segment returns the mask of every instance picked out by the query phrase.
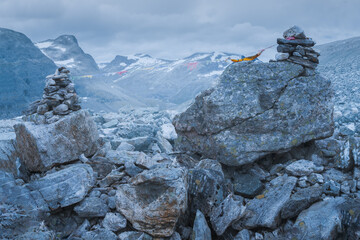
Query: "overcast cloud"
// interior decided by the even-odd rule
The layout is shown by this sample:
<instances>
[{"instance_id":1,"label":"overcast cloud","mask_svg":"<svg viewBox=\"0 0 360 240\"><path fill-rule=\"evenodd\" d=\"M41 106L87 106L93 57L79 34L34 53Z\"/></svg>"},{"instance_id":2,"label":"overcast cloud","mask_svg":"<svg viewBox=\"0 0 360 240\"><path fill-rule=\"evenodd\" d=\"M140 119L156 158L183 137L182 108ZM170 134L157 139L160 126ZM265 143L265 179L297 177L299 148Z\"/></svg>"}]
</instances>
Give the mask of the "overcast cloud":
<instances>
[{"instance_id":1,"label":"overcast cloud","mask_svg":"<svg viewBox=\"0 0 360 240\"><path fill-rule=\"evenodd\" d=\"M243 54L251 54L260 49L276 43L276 38L281 36L283 31L295 24L303 28L306 34L320 44L351 37L360 36L360 0L354 0L216 0L184 0L180 1L162 0L24 0L0 0L0 27L9 28L24 33L34 42L55 38L63 34L71 34L75 35L84 51L91 54L97 62L111 61L117 55L125 55L139 53L146 53L155 57L171 59L181 58L196 52L222 51ZM265 53L262 58L266 59L274 55L274 49Z\"/></svg>"}]
</instances>

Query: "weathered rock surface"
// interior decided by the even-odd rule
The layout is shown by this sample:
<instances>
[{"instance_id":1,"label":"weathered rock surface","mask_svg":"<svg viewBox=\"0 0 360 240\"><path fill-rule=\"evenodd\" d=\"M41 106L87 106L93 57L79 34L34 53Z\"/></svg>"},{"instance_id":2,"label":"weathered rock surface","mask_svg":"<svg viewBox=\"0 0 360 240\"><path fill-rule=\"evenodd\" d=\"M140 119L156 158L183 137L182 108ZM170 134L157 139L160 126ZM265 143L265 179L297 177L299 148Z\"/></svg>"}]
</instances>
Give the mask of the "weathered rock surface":
<instances>
[{"instance_id":1,"label":"weathered rock surface","mask_svg":"<svg viewBox=\"0 0 360 240\"><path fill-rule=\"evenodd\" d=\"M130 231L126 232L124 232L118 235L119 239L120 240L152 240L153 238L147 234L142 232Z\"/></svg>"},{"instance_id":2,"label":"weathered rock surface","mask_svg":"<svg viewBox=\"0 0 360 240\"><path fill-rule=\"evenodd\" d=\"M95 183L95 180L92 168L86 164L76 164L64 169L47 175L39 179L26 184L26 187L32 191L39 194L42 197L49 207L49 208L54 210L60 208L66 207L79 202L87 195L88 191L92 188Z\"/></svg>"},{"instance_id":3,"label":"weathered rock surface","mask_svg":"<svg viewBox=\"0 0 360 240\"><path fill-rule=\"evenodd\" d=\"M114 232L118 231L126 227L127 222L125 217L118 213L114 213L108 212L110 213L107 213L102 223L104 228L108 229Z\"/></svg>"},{"instance_id":4,"label":"weathered rock surface","mask_svg":"<svg viewBox=\"0 0 360 240\"><path fill-rule=\"evenodd\" d=\"M188 198L187 191L187 186L186 171L180 168L157 168L145 171L130 179L130 183L126 184L120 185L116 194L116 209L120 212L130 221L135 229L148 233L155 237L168 237L172 235L174 231L175 225L181 213L186 210Z\"/></svg>"},{"instance_id":5,"label":"weathered rock surface","mask_svg":"<svg viewBox=\"0 0 360 240\"><path fill-rule=\"evenodd\" d=\"M281 211L281 218L285 219L290 218L291 218L298 215L301 211L307 208L313 203L319 200L323 191L321 186L313 186L311 187L298 190L295 194L293 194L283 207Z\"/></svg>"},{"instance_id":6,"label":"weathered rock surface","mask_svg":"<svg viewBox=\"0 0 360 240\"><path fill-rule=\"evenodd\" d=\"M96 197L87 197L78 205L74 208L74 211L81 217L104 217L109 210L109 209L105 201L100 198Z\"/></svg>"},{"instance_id":7,"label":"weathered rock surface","mask_svg":"<svg viewBox=\"0 0 360 240\"><path fill-rule=\"evenodd\" d=\"M309 175L314 172L318 172L323 170L323 167L317 167L312 161L304 160L306 159L303 159L296 161L287 166L285 169L288 174L296 176L305 176Z\"/></svg>"},{"instance_id":8,"label":"weathered rock surface","mask_svg":"<svg viewBox=\"0 0 360 240\"><path fill-rule=\"evenodd\" d=\"M228 191L220 163L215 160L208 159L204 159L197 164L194 169L189 170L189 208L191 213L195 214L197 210L200 210L204 215L209 216L213 209L214 208L220 205L222 201L226 198Z\"/></svg>"},{"instance_id":9,"label":"weathered rock surface","mask_svg":"<svg viewBox=\"0 0 360 240\"><path fill-rule=\"evenodd\" d=\"M302 76L304 70L302 66L286 62L277 62L253 64L244 62L230 65L221 76L219 84L215 88L207 90L197 97L194 103L183 113L175 117L173 122L179 137L176 145L178 149L218 160L226 165L237 166L252 162L270 153L287 150L302 143L312 140L332 136L334 125L332 117L333 109L331 82L317 74L306 77Z\"/></svg>"},{"instance_id":10,"label":"weathered rock surface","mask_svg":"<svg viewBox=\"0 0 360 240\"><path fill-rule=\"evenodd\" d=\"M330 198L312 205L311 207L305 210L298 216L290 235L287 237L297 237L297 239L306 239L310 240L323 239L334 239L337 235L337 228L340 228L341 224L341 211L340 206L345 203L345 199L341 197L336 198Z\"/></svg>"},{"instance_id":11,"label":"weathered rock surface","mask_svg":"<svg viewBox=\"0 0 360 240\"><path fill-rule=\"evenodd\" d=\"M273 228L277 227L280 220L280 214L282 209L289 199L292 191L295 186L297 179L294 177L284 175L277 178L273 180L271 186L264 191L264 194L258 196L254 199L248 202L246 206L245 215L243 218L233 224L233 228L241 230L243 226L250 228L262 227Z\"/></svg>"},{"instance_id":12,"label":"weathered rock surface","mask_svg":"<svg viewBox=\"0 0 360 240\"><path fill-rule=\"evenodd\" d=\"M207 239L211 240L211 231L209 227L205 218L205 217L201 211L197 210L195 220L193 226L193 230L191 236L191 240L207 240Z\"/></svg>"},{"instance_id":13,"label":"weathered rock surface","mask_svg":"<svg viewBox=\"0 0 360 240\"><path fill-rule=\"evenodd\" d=\"M240 219L245 210L245 208L242 203L242 198L237 199L231 194L229 194L227 198L217 207L211 212L210 216L210 220L213 228L218 236L222 235L229 226L235 221Z\"/></svg>"},{"instance_id":14,"label":"weathered rock surface","mask_svg":"<svg viewBox=\"0 0 360 240\"><path fill-rule=\"evenodd\" d=\"M84 154L86 157L94 154L97 148L96 142L99 137L96 126L94 122L87 111L82 110L73 113L52 124L44 125L35 125L34 123L28 122L21 123L14 126L16 133L17 149L19 149L22 162L28 170L36 172L43 172L58 164L66 163L78 159L81 154Z\"/></svg>"}]
</instances>

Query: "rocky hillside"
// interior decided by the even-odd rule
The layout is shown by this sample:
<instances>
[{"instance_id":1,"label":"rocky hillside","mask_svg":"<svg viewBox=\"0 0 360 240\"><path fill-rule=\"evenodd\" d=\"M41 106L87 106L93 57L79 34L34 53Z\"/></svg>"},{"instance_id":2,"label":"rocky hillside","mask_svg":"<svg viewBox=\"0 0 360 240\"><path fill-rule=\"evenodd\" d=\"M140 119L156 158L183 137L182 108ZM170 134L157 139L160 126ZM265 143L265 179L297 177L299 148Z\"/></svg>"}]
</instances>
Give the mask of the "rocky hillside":
<instances>
[{"instance_id":1,"label":"rocky hillside","mask_svg":"<svg viewBox=\"0 0 360 240\"><path fill-rule=\"evenodd\" d=\"M53 60L58 67L65 67L69 69L74 74L89 74L98 73L99 69L95 61L91 55L84 53L84 52L79 45L77 39L72 35L62 35L55 39L49 39L35 44L46 56Z\"/></svg>"},{"instance_id":2,"label":"rocky hillside","mask_svg":"<svg viewBox=\"0 0 360 240\"><path fill-rule=\"evenodd\" d=\"M0 111L0 118L8 118L21 115L21 112L26 109L27 105L36 99L41 97L44 84L44 80L45 76L53 72L57 68L51 60L41 53L39 49L35 47L31 40L21 33L8 29L0 28Z\"/></svg>"}]
</instances>

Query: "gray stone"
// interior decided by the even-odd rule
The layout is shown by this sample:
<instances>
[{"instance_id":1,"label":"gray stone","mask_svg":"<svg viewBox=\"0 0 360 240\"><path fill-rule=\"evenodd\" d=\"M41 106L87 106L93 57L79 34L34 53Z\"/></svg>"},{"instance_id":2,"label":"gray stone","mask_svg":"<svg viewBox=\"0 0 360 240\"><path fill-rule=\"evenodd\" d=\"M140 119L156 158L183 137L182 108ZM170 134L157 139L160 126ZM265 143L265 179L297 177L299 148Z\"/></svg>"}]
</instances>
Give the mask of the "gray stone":
<instances>
[{"instance_id":1,"label":"gray stone","mask_svg":"<svg viewBox=\"0 0 360 240\"><path fill-rule=\"evenodd\" d=\"M104 219L102 223L103 227L114 232L116 232L126 227L127 223L127 221L125 217L118 213L111 213L111 212L106 214Z\"/></svg>"},{"instance_id":2,"label":"gray stone","mask_svg":"<svg viewBox=\"0 0 360 240\"><path fill-rule=\"evenodd\" d=\"M291 61L290 62L298 64L308 68L315 69L317 67L317 63L315 63L311 61L305 59L301 57L297 56L293 55L295 56L290 56L287 60L287 61Z\"/></svg>"},{"instance_id":3,"label":"gray stone","mask_svg":"<svg viewBox=\"0 0 360 240\"><path fill-rule=\"evenodd\" d=\"M108 199L108 207L111 209L115 209L116 207L116 200L114 196L110 197Z\"/></svg>"},{"instance_id":4,"label":"gray stone","mask_svg":"<svg viewBox=\"0 0 360 240\"><path fill-rule=\"evenodd\" d=\"M289 53L277 53L275 56L276 61L280 61L285 60L290 57Z\"/></svg>"},{"instance_id":5,"label":"gray stone","mask_svg":"<svg viewBox=\"0 0 360 240\"><path fill-rule=\"evenodd\" d=\"M104 217L109 210L109 209L105 201L99 198L95 197L87 197L78 205L74 207L74 211L81 217L91 218L92 217Z\"/></svg>"},{"instance_id":6,"label":"gray stone","mask_svg":"<svg viewBox=\"0 0 360 240\"><path fill-rule=\"evenodd\" d=\"M302 56L299 52L295 51L293 52L293 56L299 57L303 57Z\"/></svg>"},{"instance_id":7,"label":"gray stone","mask_svg":"<svg viewBox=\"0 0 360 240\"><path fill-rule=\"evenodd\" d=\"M130 231L126 232L124 232L118 235L119 239L120 240L152 240L153 238L147 234L142 232Z\"/></svg>"},{"instance_id":8,"label":"gray stone","mask_svg":"<svg viewBox=\"0 0 360 240\"><path fill-rule=\"evenodd\" d=\"M245 229L241 230L235 237L234 240L250 240L251 232L249 230Z\"/></svg>"},{"instance_id":9,"label":"gray stone","mask_svg":"<svg viewBox=\"0 0 360 240\"><path fill-rule=\"evenodd\" d=\"M39 105L37 108L37 113L41 115L44 115L49 109L47 105L45 104L41 104L43 105Z\"/></svg>"},{"instance_id":10,"label":"gray stone","mask_svg":"<svg viewBox=\"0 0 360 240\"><path fill-rule=\"evenodd\" d=\"M279 44L277 47L277 51L280 53L293 53L291 52L295 51L296 47L288 44Z\"/></svg>"},{"instance_id":11,"label":"gray stone","mask_svg":"<svg viewBox=\"0 0 360 240\"><path fill-rule=\"evenodd\" d=\"M158 145L162 152L169 154L173 152L173 148L169 141L160 134L160 132L158 132L155 139L156 139Z\"/></svg>"},{"instance_id":12,"label":"gray stone","mask_svg":"<svg viewBox=\"0 0 360 240\"><path fill-rule=\"evenodd\" d=\"M262 183L257 175L249 174L235 174L234 179L233 185L235 193L243 196L248 198L252 198L261 193L264 188L264 184Z\"/></svg>"},{"instance_id":13,"label":"gray stone","mask_svg":"<svg viewBox=\"0 0 360 240\"><path fill-rule=\"evenodd\" d=\"M116 197L116 209L123 214L135 229L148 233L155 237L170 237L174 232L175 225L182 212L186 211L188 198L187 193L188 188L185 170L178 168L156 168L151 170L147 170L137 175L129 180L129 184L125 184L119 185Z\"/></svg>"},{"instance_id":14,"label":"gray stone","mask_svg":"<svg viewBox=\"0 0 360 240\"><path fill-rule=\"evenodd\" d=\"M309 175L314 172L319 172L323 170L323 167L317 167L313 162L303 159L296 161L287 166L285 169L288 174L295 176L305 176Z\"/></svg>"},{"instance_id":15,"label":"gray stone","mask_svg":"<svg viewBox=\"0 0 360 240\"><path fill-rule=\"evenodd\" d=\"M117 119L115 119L110 121L106 123L105 123L102 125L104 129L105 128L113 128L117 126L119 122Z\"/></svg>"},{"instance_id":16,"label":"gray stone","mask_svg":"<svg viewBox=\"0 0 360 240\"><path fill-rule=\"evenodd\" d=\"M294 26L290 28L283 33L283 37L286 38L290 37L294 37L298 39L305 39L306 37L304 31L305 30L303 30L299 27L295 25Z\"/></svg>"},{"instance_id":17,"label":"gray stone","mask_svg":"<svg viewBox=\"0 0 360 240\"><path fill-rule=\"evenodd\" d=\"M182 240L180 234L178 232L174 232L174 234L167 240Z\"/></svg>"},{"instance_id":18,"label":"gray stone","mask_svg":"<svg viewBox=\"0 0 360 240\"><path fill-rule=\"evenodd\" d=\"M31 171L42 172L47 170L55 165L70 162L76 160L82 153L86 156L90 156L94 154L97 148L98 132L95 124L87 111L82 110L69 115L52 124L44 125L35 125L29 122L18 124L14 126L16 133L17 148L20 153L20 158L27 169Z\"/></svg>"},{"instance_id":19,"label":"gray stone","mask_svg":"<svg viewBox=\"0 0 360 240\"><path fill-rule=\"evenodd\" d=\"M68 114L69 107L65 104L61 104L59 105L53 109L53 113L56 115L64 115Z\"/></svg>"},{"instance_id":20,"label":"gray stone","mask_svg":"<svg viewBox=\"0 0 360 240\"><path fill-rule=\"evenodd\" d=\"M342 183L340 187L341 194L342 193L348 194L350 193L350 189L351 187L349 182L346 181Z\"/></svg>"},{"instance_id":21,"label":"gray stone","mask_svg":"<svg viewBox=\"0 0 360 240\"><path fill-rule=\"evenodd\" d=\"M242 204L242 198L241 201L233 198L235 197L231 194L229 194L225 200L218 206L214 208L210 215L210 219L212 227L218 236L221 236L225 231L234 221L239 220L242 216L245 210L245 208Z\"/></svg>"},{"instance_id":22,"label":"gray stone","mask_svg":"<svg viewBox=\"0 0 360 240\"><path fill-rule=\"evenodd\" d=\"M296 52L297 52L301 55L299 56L303 56L307 53L305 53L305 48L299 45L297 46L296 47Z\"/></svg>"},{"instance_id":23,"label":"gray stone","mask_svg":"<svg viewBox=\"0 0 360 240\"><path fill-rule=\"evenodd\" d=\"M222 172L220 163L216 161L208 159L204 159L197 164L194 169L191 169L189 173L189 194L190 204L189 209L194 215L196 211L199 210L207 216L211 213L213 208L219 206L224 199L227 195L227 188L226 183L223 172Z\"/></svg>"},{"instance_id":24,"label":"gray stone","mask_svg":"<svg viewBox=\"0 0 360 240\"><path fill-rule=\"evenodd\" d=\"M323 185L323 189L324 193L329 195L338 196L340 193L340 184L332 180L325 182L324 187Z\"/></svg>"},{"instance_id":25,"label":"gray stone","mask_svg":"<svg viewBox=\"0 0 360 240\"><path fill-rule=\"evenodd\" d=\"M87 232L81 236L81 239L86 240L112 240L117 239L117 238L116 234L107 229L99 228L101 229L95 229L97 230Z\"/></svg>"},{"instance_id":26,"label":"gray stone","mask_svg":"<svg viewBox=\"0 0 360 240\"><path fill-rule=\"evenodd\" d=\"M337 140L332 138L328 138L326 139L320 140L316 140L315 142L315 146L319 149L322 156L327 157L333 157L339 154L340 154L341 148L341 143Z\"/></svg>"},{"instance_id":27,"label":"gray stone","mask_svg":"<svg viewBox=\"0 0 360 240\"><path fill-rule=\"evenodd\" d=\"M134 163L130 162L126 162L125 165L125 170L126 174L130 176L131 177L135 176L142 172L144 169L137 167Z\"/></svg>"},{"instance_id":28,"label":"gray stone","mask_svg":"<svg viewBox=\"0 0 360 240\"><path fill-rule=\"evenodd\" d=\"M254 199L249 201L246 206L245 214L243 218L233 224L233 228L241 230L244 226L248 228L264 227L274 229L277 227L281 220L280 215L282 209L290 198L291 193L295 186L297 179L294 177L283 175L285 176L280 176L273 180L271 185L264 192L264 194L258 196Z\"/></svg>"},{"instance_id":29,"label":"gray stone","mask_svg":"<svg viewBox=\"0 0 360 240\"><path fill-rule=\"evenodd\" d=\"M211 240L211 231L206 221L205 217L201 211L197 210L195 220L193 226L193 230L191 236L191 240Z\"/></svg>"},{"instance_id":30,"label":"gray stone","mask_svg":"<svg viewBox=\"0 0 360 240\"><path fill-rule=\"evenodd\" d=\"M174 118L174 124L179 137L176 142L177 149L183 151L202 155L209 158L216 159L224 164L231 166L238 166L253 162L266 155L280 150L285 151L308 141L331 136L334 129L334 124L332 118L333 107L331 83L317 74L307 77L302 77L303 67L298 65L285 62L277 62L253 64L244 62L230 65L221 76L219 83L215 88L204 91L187 110Z\"/></svg>"},{"instance_id":31,"label":"gray stone","mask_svg":"<svg viewBox=\"0 0 360 240\"><path fill-rule=\"evenodd\" d=\"M291 197L286 203L283 207L281 211L281 218L286 219L291 218L297 216L300 212L309 207L313 203L319 200L321 196L322 192L322 187L318 186L314 186L312 187L306 188L298 190L297 192L291 195Z\"/></svg>"},{"instance_id":32,"label":"gray stone","mask_svg":"<svg viewBox=\"0 0 360 240\"><path fill-rule=\"evenodd\" d=\"M348 178L347 174L344 173L336 169L332 168L331 168L323 173L322 174L326 182L327 181L333 180L339 183L341 183Z\"/></svg>"},{"instance_id":33,"label":"gray stone","mask_svg":"<svg viewBox=\"0 0 360 240\"><path fill-rule=\"evenodd\" d=\"M339 197L337 198L331 198L314 204L309 208L305 210L298 216L296 221L293 227L290 231L291 235L289 235L287 239L291 239L296 237L296 239L318 240L319 239L336 239L337 233L337 228L340 228L341 224L341 218L340 205L346 202L344 198Z\"/></svg>"},{"instance_id":34,"label":"gray stone","mask_svg":"<svg viewBox=\"0 0 360 240\"><path fill-rule=\"evenodd\" d=\"M121 142L119 146L117 147L116 151L134 151L135 149L136 148L132 145L126 142Z\"/></svg>"},{"instance_id":35,"label":"gray stone","mask_svg":"<svg viewBox=\"0 0 360 240\"><path fill-rule=\"evenodd\" d=\"M286 44L293 45L297 46L295 45L300 45L306 47L313 47L315 44L315 42L310 39L302 39L288 40L280 38L278 38L277 41L278 44Z\"/></svg>"},{"instance_id":36,"label":"gray stone","mask_svg":"<svg viewBox=\"0 0 360 240\"><path fill-rule=\"evenodd\" d=\"M27 188L34 192L38 192L44 200L50 209L54 210L72 205L79 202L84 199L88 192L93 186L95 182L95 180L92 168L86 164L75 164L62 170L49 174L39 179L26 184Z\"/></svg>"},{"instance_id":37,"label":"gray stone","mask_svg":"<svg viewBox=\"0 0 360 240\"><path fill-rule=\"evenodd\" d=\"M324 182L324 178L321 174L315 173L311 173L308 178L308 181L312 184L317 184L315 183L323 184Z\"/></svg>"},{"instance_id":38,"label":"gray stone","mask_svg":"<svg viewBox=\"0 0 360 240\"><path fill-rule=\"evenodd\" d=\"M115 183L120 181L125 175L125 173L121 172L120 172L117 170L112 170L107 176L98 182L99 186L103 188L106 187L110 186Z\"/></svg>"}]
</instances>

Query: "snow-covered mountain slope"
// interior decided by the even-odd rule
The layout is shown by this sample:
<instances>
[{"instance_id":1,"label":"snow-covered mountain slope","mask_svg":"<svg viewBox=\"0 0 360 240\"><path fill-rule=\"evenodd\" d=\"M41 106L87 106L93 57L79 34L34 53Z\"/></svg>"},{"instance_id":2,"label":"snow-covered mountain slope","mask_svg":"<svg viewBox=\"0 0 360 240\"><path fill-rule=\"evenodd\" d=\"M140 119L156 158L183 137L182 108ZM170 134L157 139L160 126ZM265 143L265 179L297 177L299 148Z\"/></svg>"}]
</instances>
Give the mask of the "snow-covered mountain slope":
<instances>
[{"instance_id":1,"label":"snow-covered mountain slope","mask_svg":"<svg viewBox=\"0 0 360 240\"><path fill-rule=\"evenodd\" d=\"M44 86L45 77L54 72L56 68L55 64L40 51L32 42L28 37L21 33L11 30L3 28L0 28L0 118L8 118L20 115L22 111L26 109L29 103L36 99L41 98Z\"/></svg>"},{"instance_id":2,"label":"snow-covered mountain slope","mask_svg":"<svg viewBox=\"0 0 360 240\"><path fill-rule=\"evenodd\" d=\"M64 66L69 69L70 69L73 74L87 74L98 73L99 69L95 61L91 55L87 54L81 49L75 36L71 35L62 35L55 39L51 39L40 42L35 44L44 54L54 61L57 66Z\"/></svg>"},{"instance_id":3,"label":"snow-covered mountain slope","mask_svg":"<svg viewBox=\"0 0 360 240\"><path fill-rule=\"evenodd\" d=\"M173 60L158 59L144 54L138 54L131 56L116 56L114 60L102 67L102 73L93 75L89 78L78 76L74 76L76 85L80 87L80 93L86 95L87 99L98 98L98 101L108 101L105 93L101 93L102 97L99 97L98 87L93 87L101 85L101 89L106 92L109 92L109 96L117 95L116 92L121 90L120 95L125 94L143 105L151 107L158 107L161 109L172 109L184 106L188 104L202 91L214 85L218 77L231 62L228 58L240 58L242 55L217 52L219 53L196 53L183 59ZM117 111L118 105L114 105L113 111ZM90 104L85 107L93 108ZM134 100L130 103L133 107ZM88 86L91 85L92 91ZM100 107L98 103L96 107ZM98 108L93 110L99 110Z\"/></svg>"},{"instance_id":4,"label":"snow-covered mountain slope","mask_svg":"<svg viewBox=\"0 0 360 240\"><path fill-rule=\"evenodd\" d=\"M319 59L320 63L318 69L324 76L332 80L335 91L335 99L338 104L356 103L360 104L360 37L357 37L348 39L329 43L317 47L320 51L321 55Z\"/></svg>"}]
</instances>

